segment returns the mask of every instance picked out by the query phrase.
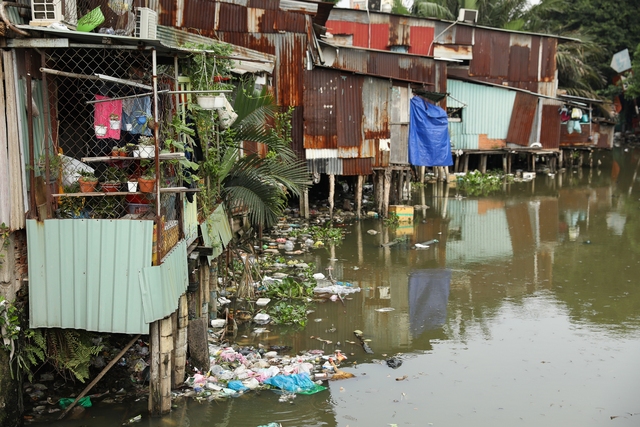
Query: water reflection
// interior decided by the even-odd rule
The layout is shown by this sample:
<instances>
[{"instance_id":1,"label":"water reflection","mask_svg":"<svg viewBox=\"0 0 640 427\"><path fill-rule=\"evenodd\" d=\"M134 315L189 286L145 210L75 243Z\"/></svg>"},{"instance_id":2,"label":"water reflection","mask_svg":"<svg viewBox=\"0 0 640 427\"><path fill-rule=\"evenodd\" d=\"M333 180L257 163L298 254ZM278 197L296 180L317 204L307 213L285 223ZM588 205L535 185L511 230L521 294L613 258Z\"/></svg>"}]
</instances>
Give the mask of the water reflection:
<instances>
[{"instance_id":1,"label":"water reflection","mask_svg":"<svg viewBox=\"0 0 640 427\"><path fill-rule=\"evenodd\" d=\"M411 335L414 339L418 337L426 330L431 330L436 329L444 325L446 320L447 307L451 277L451 271L446 269L432 269L428 270L421 270L412 272L409 277L409 307L410 329Z\"/></svg>"}]
</instances>

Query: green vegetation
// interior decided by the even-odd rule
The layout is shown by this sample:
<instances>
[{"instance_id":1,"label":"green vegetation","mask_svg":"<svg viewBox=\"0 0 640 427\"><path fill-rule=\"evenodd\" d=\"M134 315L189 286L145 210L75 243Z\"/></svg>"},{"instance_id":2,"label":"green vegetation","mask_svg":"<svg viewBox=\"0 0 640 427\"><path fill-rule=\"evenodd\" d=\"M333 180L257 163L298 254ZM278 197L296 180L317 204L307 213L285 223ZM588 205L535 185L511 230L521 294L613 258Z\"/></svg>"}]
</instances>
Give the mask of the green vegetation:
<instances>
[{"instance_id":1,"label":"green vegetation","mask_svg":"<svg viewBox=\"0 0 640 427\"><path fill-rule=\"evenodd\" d=\"M307 318L307 313L308 305L304 303L294 303L287 301L280 301L268 308L268 312L274 324L295 325L302 327L306 326Z\"/></svg>"},{"instance_id":2,"label":"green vegetation","mask_svg":"<svg viewBox=\"0 0 640 427\"><path fill-rule=\"evenodd\" d=\"M386 226L395 227L399 226L399 216L394 213L390 213L388 217L384 219L384 223Z\"/></svg>"},{"instance_id":3,"label":"green vegetation","mask_svg":"<svg viewBox=\"0 0 640 427\"><path fill-rule=\"evenodd\" d=\"M470 172L458 179L458 188L470 196L482 196L502 190L502 187L505 182L509 183L513 181L512 177L504 175L501 171L492 171L485 174L476 171L474 172Z\"/></svg>"}]
</instances>

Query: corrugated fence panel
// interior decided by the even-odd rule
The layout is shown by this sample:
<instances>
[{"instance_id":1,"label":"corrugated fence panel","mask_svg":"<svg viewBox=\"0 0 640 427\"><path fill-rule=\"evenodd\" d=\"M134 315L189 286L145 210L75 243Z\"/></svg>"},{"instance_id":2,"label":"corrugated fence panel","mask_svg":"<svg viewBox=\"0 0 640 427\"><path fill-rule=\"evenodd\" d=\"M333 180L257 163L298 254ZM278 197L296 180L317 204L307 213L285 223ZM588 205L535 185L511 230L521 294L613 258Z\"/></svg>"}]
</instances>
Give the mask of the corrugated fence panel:
<instances>
[{"instance_id":1,"label":"corrugated fence panel","mask_svg":"<svg viewBox=\"0 0 640 427\"><path fill-rule=\"evenodd\" d=\"M485 134L490 139L506 139L516 96L516 91L449 79L447 83L448 91L455 100L450 98L447 102L449 106L455 108L463 107L461 103L467 104L462 111L462 123L450 123L451 136L456 149L478 149L478 135ZM489 116L487 112L491 112Z\"/></svg>"},{"instance_id":2,"label":"corrugated fence panel","mask_svg":"<svg viewBox=\"0 0 640 427\"><path fill-rule=\"evenodd\" d=\"M536 112L537 111L538 97L527 93L517 92L516 96L507 137L507 142L525 146L529 144L530 137Z\"/></svg>"},{"instance_id":3,"label":"corrugated fence panel","mask_svg":"<svg viewBox=\"0 0 640 427\"><path fill-rule=\"evenodd\" d=\"M187 247L186 243L183 239L171 251L165 258L163 263L159 266L146 267L139 273L140 285L142 289L142 299L145 322L148 323L164 318L170 315L177 309L179 297L186 291L188 284Z\"/></svg>"},{"instance_id":4,"label":"corrugated fence panel","mask_svg":"<svg viewBox=\"0 0 640 427\"><path fill-rule=\"evenodd\" d=\"M540 142L545 149L554 149L559 148L560 132L561 122L560 115L558 111L560 105L543 105L542 110L542 118Z\"/></svg>"},{"instance_id":5,"label":"corrugated fence panel","mask_svg":"<svg viewBox=\"0 0 640 427\"><path fill-rule=\"evenodd\" d=\"M142 295L138 274L151 264L153 221L113 220L90 220L70 219L66 220L27 221L27 232L29 269L30 327L85 329L98 332L148 334L148 326L144 320L142 310Z\"/></svg>"}]
</instances>

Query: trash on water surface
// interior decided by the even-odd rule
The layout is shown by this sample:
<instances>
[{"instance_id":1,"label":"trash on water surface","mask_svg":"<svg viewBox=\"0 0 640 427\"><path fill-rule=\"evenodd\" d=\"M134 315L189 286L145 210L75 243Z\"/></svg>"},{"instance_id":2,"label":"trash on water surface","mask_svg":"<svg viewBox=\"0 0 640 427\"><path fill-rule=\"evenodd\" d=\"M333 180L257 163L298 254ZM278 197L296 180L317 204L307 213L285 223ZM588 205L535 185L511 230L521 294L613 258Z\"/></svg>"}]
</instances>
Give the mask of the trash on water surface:
<instances>
[{"instance_id":1,"label":"trash on water surface","mask_svg":"<svg viewBox=\"0 0 640 427\"><path fill-rule=\"evenodd\" d=\"M77 406L78 405L82 407L87 408L92 406L92 403L90 399L90 396L86 396L78 400ZM76 400L73 398L61 398L58 403L61 408L64 409L73 403Z\"/></svg>"},{"instance_id":2,"label":"trash on water surface","mask_svg":"<svg viewBox=\"0 0 640 427\"><path fill-rule=\"evenodd\" d=\"M391 307L382 307L384 308L375 309L375 311L380 312L387 312L394 311L395 309Z\"/></svg>"},{"instance_id":3,"label":"trash on water surface","mask_svg":"<svg viewBox=\"0 0 640 427\"><path fill-rule=\"evenodd\" d=\"M131 418L124 423L122 424L125 425L126 425L139 422L141 421L142 417L141 415L134 416L136 417Z\"/></svg>"}]
</instances>

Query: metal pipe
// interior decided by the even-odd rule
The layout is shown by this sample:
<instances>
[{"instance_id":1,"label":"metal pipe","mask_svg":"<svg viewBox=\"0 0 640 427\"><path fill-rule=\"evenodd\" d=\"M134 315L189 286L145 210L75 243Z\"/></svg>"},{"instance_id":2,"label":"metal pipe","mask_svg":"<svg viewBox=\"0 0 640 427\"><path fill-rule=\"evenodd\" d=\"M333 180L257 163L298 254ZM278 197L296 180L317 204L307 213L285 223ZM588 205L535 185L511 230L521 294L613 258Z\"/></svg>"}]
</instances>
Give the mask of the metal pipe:
<instances>
[{"instance_id":1,"label":"metal pipe","mask_svg":"<svg viewBox=\"0 0 640 427\"><path fill-rule=\"evenodd\" d=\"M121 45L115 45L93 44L73 43L69 43L69 47L74 48L79 48L106 49L129 50L150 50L154 47L147 46L141 47L143 46Z\"/></svg>"},{"instance_id":2,"label":"metal pipe","mask_svg":"<svg viewBox=\"0 0 640 427\"><path fill-rule=\"evenodd\" d=\"M185 94L204 93L230 93L234 91L230 90L178 90L176 91L163 91L164 93L173 94Z\"/></svg>"},{"instance_id":3,"label":"metal pipe","mask_svg":"<svg viewBox=\"0 0 640 427\"><path fill-rule=\"evenodd\" d=\"M99 80L99 78L95 76L87 75L80 74L55 70L43 67L41 67L40 70L43 73L49 74L66 77L78 78L92 80Z\"/></svg>"},{"instance_id":4,"label":"metal pipe","mask_svg":"<svg viewBox=\"0 0 640 427\"><path fill-rule=\"evenodd\" d=\"M29 36L31 35L27 32L18 28L11 22L6 14L5 7L15 7L26 8L30 9L30 5L23 5L19 3L11 2L0 2L0 17L7 27L11 30L15 32L24 36Z\"/></svg>"},{"instance_id":5,"label":"metal pipe","mask_svg":"<svg viewBox=\"0 0 640 427\"><path fill-rule=\"evenodd\" d=\"M153 101L154 134L155 144L155 167L156 217L156 230L157 234L156 241L156 261L158 265L161 263L160 254L161 245L162 229L160 197L160 185L159 138L158 112L157 69L157 56L155 48L152 52L152 79Z\"/></svg>"},{"instance_id":6,"label":"metal pipe","mask_svg":"<svg viewBox=\"0 0 640 427\"><path fill-rule=\"evenodd\" d=\"M96 75L99 79L131 86L140 88L148 90L152 90L151 86L146 85L136 82L130 80L122 79L106 75L96 73ZM157 52L154 49L153 52Z\"/></svg>"},{"instance_id":7,"label":"metal pipe","mask_svg":"<svg viewBox=\"0 0 640 427\"><path fill-rule=\"evenodd\" d=\"M28 134L29 156L29 177L30 189L29 198L30 202L29 217L34 218L37 213L37 209L35 195L35 169L34 171L35 162L33 124L33 116L32 83L32 76L29 70L31 70L31 57L27 54L25 57L25 68L27 69L26 82L26 94L27 120Z\"/></svg>"},{"instance_id":8,"label":"metal pipe","mask_svg":"<svg viewBox=\"0 0 640 427\"><path fill-rule=\"evenodd\" d=\"M145 93L133 95L103 99L99 100L93 100L85 101L86 104L92 104L104 102L108 102L116 100L120 100L133 98L137 98L154 95L153 94L153 92L148 92L150 93ZM158 91L159 95L161 93L167 93L170 91L166 90L161 90L163 91Z\"/></svg>"}]
</instances>

